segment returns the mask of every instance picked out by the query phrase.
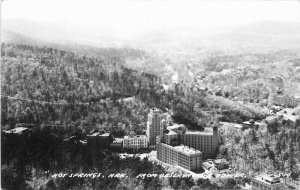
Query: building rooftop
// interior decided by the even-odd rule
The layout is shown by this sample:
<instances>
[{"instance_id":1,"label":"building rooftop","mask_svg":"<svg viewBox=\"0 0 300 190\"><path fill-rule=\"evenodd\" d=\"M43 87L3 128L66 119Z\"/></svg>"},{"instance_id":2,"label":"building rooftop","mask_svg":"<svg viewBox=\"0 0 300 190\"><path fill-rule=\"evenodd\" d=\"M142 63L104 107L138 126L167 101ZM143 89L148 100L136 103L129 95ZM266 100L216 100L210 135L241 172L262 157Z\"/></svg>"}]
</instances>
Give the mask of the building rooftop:
<instances>
[{"instance_id":1,"label":"building rooftop","mask_svg":"<svg viewBox=\"0 0 300 190\"><path fill-rule=\"evenodd\" d=\"M177 133L171 130L165 135L177 135Z\"/></svg>"},{"instance_id":2,"label":"building rooftop","mask_svg":"<svg viewBox=\"0 0 300 190\"><path fill-rule=\"evenodd\" d=\"M219 123L225 126L228 126L233 127L239 129L243 128L242 127L242 125L241 124L226 122L221 122Z\"/></svg>"},{"instance_id":3,"label":"building rooftop","mask_svg":"<svg viewBox=\"0 0 300 190\"><path fill-rule=\"evenodd\" d=\"M137 135L132 138L147 138L146 135Z\"/></svg>"},{"instance_id":4,"label":"building rooftop","mask_svg":"<svg viewBox=\"0 0 300 190\"><path fill-rule=\"evenodd\" d=\"M115 138L113 142L111 143L122 143L123 142L123 138Z\"/></svg>"},{"instance_id":5,"label":"building rooftop","mask_svg":"<svg viewBox=\"0 0 300 190\"><path fill-rule=\"evenodd\" d=\"M255 176L254 179L255 179L262 182L272 185L273 184L277 184L281 183L279 176L275 175L262 174L262 175Z\"/></svg>"},{"instance_id":6,"label":"building rooftop","mask_svg":"<svg viewBox=\"0 0 300 190\"><path fill-rule=\"evenodd\" d=\"M194 154L198 154L202 152L193 148L187 147L189 146L181 145L179 146L172 147L174 148L174 149L185 154L191 155Z\"/></svg>"},{"instance_id":7,"label":"building rooftop","mask_svg":"<svg viewBox=\"0 0 300 190\"><path fill-rule=\"evenodd\" d=\"M169 131L170 130L174 130L178 129L185 128L185 125L181 124L175 124L171 126L168 126Z\"/></svg>"},{"instance_id":8,"label":"building rooftop","mask_svg":"<svg viewBox=\"0 0 300 190\"><path fill-rule=\"evenodd\" d=\"M212 128L205 128L204 131L188 131L184 134L189 134L194 135L192 134L197 135L213 135L213 131Z\"/></svg>"},{"instance_id":9,"label":"building rooftop","mask_svg":"<svg viewBox=\"0 0 300 190\"><path fill-rule=\"evenodd\" d=\"M257 122L253 121L245 121L241 123L244 124L249 125L253 124L257 124Z\"/></svg>"},{"instance_id":10,"label":"building rooftop","mask_svg":"<svg viewBox=\"0 0 300 190\"><path fill-rule=\"evenodd\" d=\"M137 138L147 138L146 135L137 135L132 137L128 136L124 136L124 139L128 139Z\"/></svg>"},{"instance_id":11,"label":"building rooftop","mask_svg":"<svg viewBox=\"0 0 300 190\"><path fill-rule=\"evenodd\" d=\"M105 133L101 135L99 136L110 136L110 133Z\"/></svg>"},{"instance_id":12,"label":"building rooftop","mask_svg":"<svg viewBox=\"0 0 300 190\"><path fill-rule=\"evenodd\" d=\"M99 136L100 134L100 132L96 132L88 135L86 136Z\"/></svg>"},{"instance_id":13,"label":"building rooftop","mask_svg":"<svg viewBox=\"0 0 300 190\"><path fill-rule=\"evenodd\" d=\"M215 167L215 164L211 161L205 161L207 162L203 162L202 165L207 168L214 167Z\"/></svg>"},{"instance_id":14,"label":"building rooftop","mask_svg":"<svg viewBox=\"0 0 300 190\"><path fill-rule=\"evenodd\" d=\"M119 104L121 101L126 102L131 102L135 101L135 98L133 97L129 97L127 98L123 98L122 100L122 98L118 100Z\"/></svg>"},{"instance_id":15,"label":"building rooftop","mask_svg":"<svg viewBox=\"0 0 300 190\"><path fill-rule=\"evenodd\" d=\"M109 133L104 133L104 134L100 132L97 132L93 133L89 135L86 135L91 137L92 136L108 136L111 134Z\"/></svg>"},{"instance_id":16,"label":"building rooftop","mask_svg":"<svg viewBox=\"0 0 300 190\"><path fill-rule=\"evenodd\" d=\"M262 126L260 125L266 125L266 124L262 122L254 121L253 124L256 125ZM251 125L251 121L244 121L246 122L242 122L242 124L249 125Z\"/></svg>"},{"instance_id":17,"label":"building rooftop","mask_svg":"<svg viewBox=\"0 0 300 190\"><path fill-rule=\"evenodd\" d=\"M153 110L152 108L150 112L153 113L153 112L156 113L160 113L160 110L157 108L153 108Z\"/></svg>"},{"instance_id":18,"label":"building rooftop","mask_svg":"<svg viewBox=\"0 0 300 190\"><path fill-rule=\"evenodd\" d=\"M16 127L16 128L9 130L3 132L10 134L8 133L20 134L24 131L28 129L29 128L21 127Z\"/></svg>"},{"instance_id":19,"label":"building rooftop","mask_svg":"<svg viewBox=\"0 0 300 190\"><path fill-rule=\"evenodd\" d=\"M215 164L228 163L226 160L227 159L217 159L213 161Z\"/></svg>"},{"instance_id":20,"label":"building rooftop","mask_svg":"<svg viewBox=\"0 0 300 190\"><path fill-rule=\"evenodd\" d=\"M283 114L284 119L291 120L289 121L296 122L298 118L299 120L300 118L299 116L298 116L286 114Z\"/></svg>"}]
</instances>

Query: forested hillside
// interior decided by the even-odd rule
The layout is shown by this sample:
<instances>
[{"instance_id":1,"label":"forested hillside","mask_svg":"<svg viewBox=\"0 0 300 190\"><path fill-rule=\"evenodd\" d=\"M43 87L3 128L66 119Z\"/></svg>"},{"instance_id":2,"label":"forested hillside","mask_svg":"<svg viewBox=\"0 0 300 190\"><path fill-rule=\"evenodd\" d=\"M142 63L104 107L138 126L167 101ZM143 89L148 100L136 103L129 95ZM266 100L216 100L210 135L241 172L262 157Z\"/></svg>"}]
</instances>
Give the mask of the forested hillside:
<instances>
[{"instance_id":1,"label":"forested hillside","mask_svg":"<svg viewBox=\"0 0 300 190\"><path fill-rule=\"evenodd\" d=\"M133 131L137 134L142 134L146 127L147 115L150 108L157 107L170 112L175 122L185 124L191 129L202 130L203 128L219 121L232 121L241 122L250 118L261 119L265 117L265 112L250 105L239 105L228 99L203 91L195 90L190 83L174 83L170 82L168 90L160 77L140 70L135 70L124 66L126 59L133 59L141 56L140 51L121 49L109 49L97 51L96 57L57 49L17 44L2 44L1 95L1 130L7 130L19 126L25 126L31 129L30 136L17 139L8 138L4 135L2 139L2 181L5 181L4 186L16 189L26 189L37 185L64 189L66 181L58 179L48 181L47 175L60 171L69 172L101 172L106 174L122 172L132 176L139 173L156 172L163 172L162 168L151 163L146 160L142 161L137 158L124 160L120 160L114 153L93 151L80 143L70 147L64 145L64 139L74 135L81 139L95 130L110 131L114 137L121 137ZM161 182L147 180L140 183L132 178L130 182L123 183L119 179L96 182L85 179L75 181L73 188L94 187L109 187L114 188L121 184L128 186L140 185L144 187L153 186L161 187ZM176 189L180 187L179 182L170 180L170 185ZM187 179L186 183L180 185L190 187L195 184ZM150 166L140 170L134 165L146 165ZM128 165L131 161L136 164ZM49 174L42 173L49 170ZM226 110L231 110L229 114Z\"/></svg>"}]
</instances>

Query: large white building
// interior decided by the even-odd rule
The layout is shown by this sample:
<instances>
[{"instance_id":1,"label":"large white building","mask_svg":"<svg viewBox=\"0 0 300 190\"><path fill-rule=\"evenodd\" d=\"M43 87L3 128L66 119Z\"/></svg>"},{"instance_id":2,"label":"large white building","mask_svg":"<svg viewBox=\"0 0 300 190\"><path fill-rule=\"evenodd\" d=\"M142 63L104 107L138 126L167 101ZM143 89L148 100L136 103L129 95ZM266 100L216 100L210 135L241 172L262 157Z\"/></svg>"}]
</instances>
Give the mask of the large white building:
<instances>
[{"instance_id":1,"label":"large white building","mask_svg":"<svg viewBox=\"0 0 300 190\"><path fill-rule=\"evenodd\" d=\"M181 140L180 140L182 144L189 146L201 151L204 155L211 155L216 153L219 144L219 140L218 127L214 127L212 128L205 128L205 130L203 131L187 131L181 135Z\"/></svg>"},{"instance_id":2,"label":"large white building","mask_svg":"<svg viewBox=\"0 0 300 190\"><path fill-rule=\"evenodd\" d=\"M148 140L146 136L144 135L137 135L132 137L126 136L124 136L123 143L123 148L126 149L135 149L148 148Z\"/></svg>"},{"instance_id":3,"label":"large white building","mask_svg":"<svg viewBox=\"0 0 300 190\"><path fill-rule=\"evenodd\" d=\"M182 167L189 170L197 170L201 168L202 159L202 155L201 151L183 145L177 146L172 146L167 144L161 143L158 147L157 154L160 161L173 165L181 166Z\"/></svg>"},{"instance_id":4,"label":"large white building","mask_svg":"<svg viewBox=\"0 0 300 190\"><path fill-rule=\"evenodd\" d=\"M252 190L283 190L284 188L284 183L280 180L279 176L271 175L264 174L264 175L255 176L252 180Z\"/></svg>"},{"instance_id":5,"label":"large white building","mask_svg":"<svg viewBox=\"0 0 300 190\"><path fill-rule=\"evenodd\" d=\"M181 144L194 148L201 151L204 155L212 155L216 153L219 144L219 140L218 127L206 128L202 131L188 131L185 126L181 124L181 125L176 124L172 126L168 126L166 130L166 128L161 130L160 137L157 141L157 143L161 142L170 145L175 146Z\"/></svg>"}]
</instances>

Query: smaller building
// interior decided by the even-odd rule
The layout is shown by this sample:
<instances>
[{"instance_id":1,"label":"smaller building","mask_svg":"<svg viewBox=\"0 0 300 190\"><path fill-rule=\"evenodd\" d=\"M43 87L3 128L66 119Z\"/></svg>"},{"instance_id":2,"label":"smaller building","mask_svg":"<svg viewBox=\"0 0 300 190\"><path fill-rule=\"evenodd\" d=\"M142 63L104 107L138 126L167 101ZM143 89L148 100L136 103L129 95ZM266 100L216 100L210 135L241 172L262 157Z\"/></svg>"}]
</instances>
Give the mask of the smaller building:
<instances>
[{"instance_id":1,"label":"smaller building","mask_svg":"<svg viewBox=\"0 0 300 190\"><path fill-rule=\"evenodd\" d=\"M260 190L264 189L271 190L283 190L284 188L284 183L280 180L279 176L274 175L270 175L264 174L263 175L255 176L252 180L252 189L255 190Z\"/></svg>"},{"instance_id":2,"label":"smaller building","mask_svg":"<svg viewBox=\"0 0 300 190\"><path fill-rule=\"evenodd\" d=\"M276 115L282 117L284 120L289 121L295 123L299 118L300 120L300 116L298 115L293 114L294 110L295 109L288 108L286 108L276 113Z\"/></svg>"},{"instance_id":3,"label":"smaller building","mask_svg":"<svg viewBox=\"0 0 300 190\"><path fill-rule=\"evenodd\" d=\"M202 163L202 167L207 170L211 170L209 169L214 168L218 170L228 169L229 167L229 163L225 160L227 159L218 159L214 160L210 160Z\"/></svg>"},{"instance_id":4,"label":"smaller building","mask_svg":"<svg viewBox=\"0 0 300 190\"><path fill-rule=\"evenodd\" d=\"M213 161L215 165L215 167L219 170L228 169L229 167L229 163L225 160L227 159L217 159Z\"/></svg>"},{"instance_id":5,"label":"smaller building","mask_svg":"<svg viewBox=\"0 0 300 190\"><path fill-rule=\"evenodd\" d=\"M230 131L239 131L241 130L243 126L241 124L226 122L219 122L220 126L218 127L220 128L219 132L222 131L227 131L225 132Z\"/></svg>"},{"instance_id":6,"label":"smaller building","mask_svg":"<svg viewBox=\"0 0 300 190\"><path fill-rule=\"evenodd\" d=\"M214 162L212 161L207 161L202 163L202 167L206 170L210 170L211 168L215 168L216 166Z\"/></svg>"},{"instance_id":7,"label":"smaller building","mask_svg":"<svg viewBox=\"0 0 300 190\"><path fill-rule=\"evenodd\" d=\"M2 132L5 134L11 134L18 135L27 134L28 132L28 128L22 127L16 127L16 128L4 131Z\"/></svg>"},{"instance_id":8,"label":"smaller building","mask_svg":"<svg viewBox=\"0 0 300 190\"><path fill-rule=\"evenodd\" d=\"M74 144L81 143L79 138L76 136L71 136L71 137L64 139L64 143Z\"/></svg>"},{"instance_id":9,"label":"smaller building","mask_svg":"<svg viewBox=\"0 0 300 190\"><path fill-rule=\"evenodd\" d=\"M123 144L123 148L126 149L139 149L148 148L148 141L147 136L143 135L137 135L132 137L126 136L124 136Z\"/></svg>"},{"instance_id":10,"label":"smaller building","mask_svg":"<svg viewBox=\"0 0 300 190\"><path fill-rule=\"evenodd\" d=\"M113 150L122 150L123 148L123 138L116 138L113 140L114 141L110 143L110 149Z\"/></svg>"},{"instance_id":11,"label":"smaller building","mask_svg":"<svg viewBox=\"0 0 300 190\"><path fill-rule=\"evenodd\" d=\"M268 124L264 123L261 122L255 121L252 119L248 120L250 121L246 121L242 123L243 129L253 128L254 127L255 129L262 128L262 129L267 127L267 125Z\"/></svg>"},{"instance_id":12,"label":"smaller building","mask_svg":"<svg viewBox=\"0 0 300 190\"><path fill-rule=\"evenodd\" d=\"M299 99L298 95L297 97L286 94L278 93L277 94L273 94L271 97L271 102L276 105L278 105L286 107L295 107L299 105Z\"/></svg>"}]
</instances>

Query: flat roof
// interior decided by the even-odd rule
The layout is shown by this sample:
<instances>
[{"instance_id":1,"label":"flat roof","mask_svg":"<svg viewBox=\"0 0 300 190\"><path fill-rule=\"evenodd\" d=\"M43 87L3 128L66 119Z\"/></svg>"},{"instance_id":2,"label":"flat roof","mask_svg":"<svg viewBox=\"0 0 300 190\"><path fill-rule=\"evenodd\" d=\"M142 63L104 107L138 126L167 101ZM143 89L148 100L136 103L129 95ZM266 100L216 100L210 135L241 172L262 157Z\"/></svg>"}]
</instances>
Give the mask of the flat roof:
<instances>
[{"instance_id":1,"label":"flat roof","mask_svg":"<svg viewBox=\"0 0 300 190\"><path fill-rule=\"evenodd\" d=\"M137 135L132 138L147 138L146 135Z\"/></svg>"},{"instance_id":2,"label":"flat roof","mask_svg":"<svg viewBox=\"0 0 300 190\"><path fill-rule=\"evenodd\" d=\"M109 133L105 133L101 135L99 136L109 136L111 134Z\"/></svg>"},{"instance_id":3,"label":"flat roof","mask_svg":"<svg viewBox=\"0 0 300 190\"><path fill-rule=\"evenodd\" d=\"M237 128L242 128L243 126L242 125L237 123L223 122L219 122L219 123L224 125L227 126L231 126Z\"/></svg>"},{"instance_id":4,"label":"flat roof","mask_svg":"<svg viewBox=\"0 0 300 190\"><path fill-rule=\"evenodd\" d=\"M275 183L277 184L281 183L280 178L279 176L275 175L262 174L262 175L255 176L254 179L255 179L262 182L272 185ZM272 182L274 183L271 183Z\"/></svg>"},{"instance_id":5,"label":"flat roof","mask_svg":"<svg viewBox=\"0 0 300 190\"><path fill-rule=\"evenodd\" d=\"M137 135L132 137L128 136L124 136L124 139L128 139L139 138L147 138L146 135Z\"/></svg>"},{"instance_id":6,"label":"flat roof","mask_svg":"<svg viewBox=\"0 0 300 190\"><path fill-rule=\"evenodd\" d=\"M257 125L265 125L265 123L260 122L256 121L252 124ZM249 125L251 124L250 121L245 121L241 123Z\"/></svg>"},{"instance_id":7,"label":"flat roof","mask_svg":"<svg viewBox=\"0 0 300 190\"><path fill-rule=\"evenodd\" d=\"M222 163L229 163L225 160L227 159L217 159L213 161L213 162L217 164Z\"/></svg>"},{"instance_id":8,"label":"flat roof","mask_svg":"<svg viewBox=\"0 0 300 190\"><path fill-rule=\"evenodd\" d=\"M110 134L111 133L106 133L102 134L99 132L95 132L97 133L93 133L89 135L86 136L109 136Z\"/></svg>"},{"instance_id":9,"label":"flat roof","mask_svg":"<svg viewBox=\"0 0 300 190\"><path fill-rule=\"evenodd\" d=\"M97 133L93 133L86 136L97 136L101 133L99 132L95 132Z\"/></svg>"},{"instance_id":10,"label":"flat roof","mask_svg":"<svg viewBox=\"0 0 300 190\"><path fill-rule=\"evenodd\" d=\"M115 138L113 142L111 143L122 143L123 142L123 138Z\"/></svg>"},{"instance_id":11,"label":"flat roof","mask_svg":"<svg viewBox=\"0 0 300 190\"><path fill-rule=\"evenodd\" d=\"M188 131L184 134L187 134L190 135L188 134L193 135L213 135L213 131L212 130L210 131L205 130L203 131Z\"/></svg>"},{"instance_id":12,"label":"flat roof","mask_svg":"<svg viewBox=\"0 0 300 190\"><path fill-rule=\"evenodd\" d=\"M161 111L157 108L152 108L150 111L150 112L159 113Z\"/></svg>"},{"instance_id":13,"label":"flat roof","mask_svg":"<svg viewBox=\"0 0 300 190\"><path fill-rule=\"evenodd\" d=\"M172 130L177 129L181 127L182 127L186 128L184 124L173 124L172 126L168 126L168 129Z\"/></svg>"},{"instance_id":14,"label":"flat roof","mask_svg":"<svg viewBox=\"0 0 300 190\"><path fill-rule=\"evenodd\" d=\"M213 167L216 165L211 161L205 161L207 162L203 162L202 165L206 167Z\"/></svg>"},{"instance_id":15,"label":"flat roof","mask_svg":"<svg viewBox=\"0 0 300 190\"><path fill-rule=\"evenodd\" d=\"M5 133L21 133L21 132L26 130L29 128L21 127L16 127L16 128L9 130L5 131Z\"/></svg>"},{"instance_id":16,"label":"flat roof","mask_svg":"<svg viewBox=\"0 0 300 190\"><path fill-rule=\"evenodd\" d=\"M165 135L177 135L177 133L171 130Z\"/></svg>"},{"instance_id":17,"label":"flat roof","mask_svg":"<svg viewBox=\"0 0 300 190\"><path fill-rule=\"evenodd\" d=\"M202 152L193 148L187 147L189 146L181 145L179 146L172 147L174 148L174 149L180 152L190 155L194 154L198 154Z\"/></svg>"}]
</instances>

